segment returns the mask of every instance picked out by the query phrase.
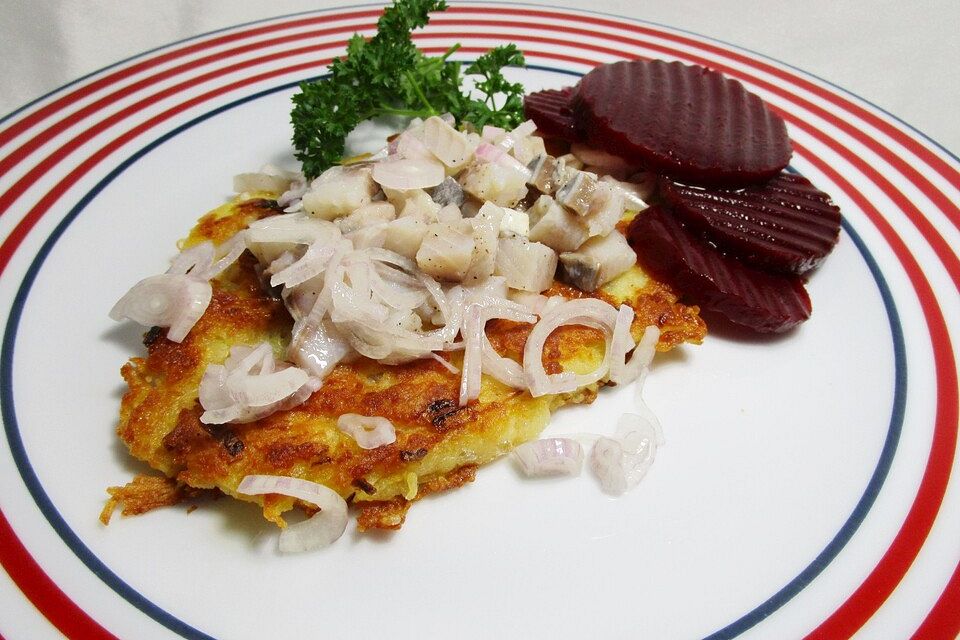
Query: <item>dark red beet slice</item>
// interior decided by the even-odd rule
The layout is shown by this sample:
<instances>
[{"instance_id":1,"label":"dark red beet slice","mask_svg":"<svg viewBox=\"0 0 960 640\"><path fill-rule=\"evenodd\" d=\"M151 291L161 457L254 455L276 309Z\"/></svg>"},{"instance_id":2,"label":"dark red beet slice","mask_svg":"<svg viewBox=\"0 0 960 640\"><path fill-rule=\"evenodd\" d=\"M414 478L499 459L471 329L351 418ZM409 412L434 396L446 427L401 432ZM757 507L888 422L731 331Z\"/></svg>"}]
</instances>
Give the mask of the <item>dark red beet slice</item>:
<instances>
[{"instance_id":1,"label":"dark red beet slice","mask_svg":"<svg viewBox=\"0 0 960 640\"><path fill-rule=\"evenodd\" d=\"M799 277L769 274L748 267L734 258L724 255L690 233L667 211L659 206L653 206L636 216L628 228L628 237L642 264L652 272L678 288L686 298L705 309L720 313L733 322L761 332L783 332L806 320L811 312L811 302Z\"/></svg>"},{"instance_id":2,"label":"dark red beet slice","mask_svg":"<svg viewBox=\"0 0 960 640\"><path fill-rule=\"evenodd\" d=\"M807 179L794 174L782 173L762 185L733 190L691 187L665 180L660 181L660 193L689 228L697 231L725 252L733 254L748 264L767 270L801 274L818 265L838 242L841 214L828 195L817 189Z\"/></svg>"},{"instance_id":3,"label":"dark red beet slice","mask_svg":"<svg viewBox=\"0 0 960 640\"><path fill-rule=\"evenodd\" d=\"M571 105L572 97L578 87L572 86L559 90L545 90L527 95L524 100L524 109L526 117L533 120L536 124L541 134L546 137L556 137L573 142L580 141L582 137L577 128Z\"/></svg>"},{"instance_id":4,"label":"dark red beet slice","mask_svg":"<svg viewBox=\"0 0 960 640\"><path fill-rule=\"evenodd\" d=\"M633 60L600 66L583 77L574 99L574 111L578 127L592 145L641 164L651 170L694 185L741 186L760 182L774 176L786 166L791 155L791 146L783 120L769 109L759 97L749 92L738 82L700 66L691 66L676 62Z\"/></svg>"}]
</instances>

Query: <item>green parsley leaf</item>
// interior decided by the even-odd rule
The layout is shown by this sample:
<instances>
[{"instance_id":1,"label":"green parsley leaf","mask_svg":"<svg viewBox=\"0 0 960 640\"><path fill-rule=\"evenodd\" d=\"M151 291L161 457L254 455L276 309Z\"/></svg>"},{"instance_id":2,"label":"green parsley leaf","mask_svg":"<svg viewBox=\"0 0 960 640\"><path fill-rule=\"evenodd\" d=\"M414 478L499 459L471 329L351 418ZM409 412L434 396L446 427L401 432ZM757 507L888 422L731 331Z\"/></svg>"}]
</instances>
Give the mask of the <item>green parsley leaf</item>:
<instances>
[{"instance_id":1,"label":"green parsley leaf","mask_svg":"<svg viewBox=\"0 0 960 640\"><path fill-rule=\"evenodd\" d=\"M481 56L465 70L467 76L477 76L475 90L483 95L479 100L462 88L465 79L460 63L448 59L460 47L456 44L440 57L427 57L414 46L410 32L427 25L430 12L447 9L446 0L395 0L378 21L377 34L369 40L356 33L349 41L345 57L335 59L326 78L315 82L301 83L299 93L294 95L291 118L296 156L302 163L305 175L311 179L342 159L346 136L363 120L386 115L425 117L449 112L461 123L467 121L479 128L488 124L512 129L523 120L523 86L507 81L502 72L504 66L523 66L524 57L514 44L498 47Z\"/></svg>"}]
</instances>

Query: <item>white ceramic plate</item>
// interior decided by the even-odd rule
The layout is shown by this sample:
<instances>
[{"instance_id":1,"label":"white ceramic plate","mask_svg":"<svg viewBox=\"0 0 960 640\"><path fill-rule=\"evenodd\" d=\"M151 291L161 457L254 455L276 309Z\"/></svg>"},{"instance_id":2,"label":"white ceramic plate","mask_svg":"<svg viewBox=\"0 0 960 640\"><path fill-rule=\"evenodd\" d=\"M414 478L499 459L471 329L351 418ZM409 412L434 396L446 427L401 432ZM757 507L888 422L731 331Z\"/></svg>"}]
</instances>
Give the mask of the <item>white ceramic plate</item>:
<instances>
[{"instance_id":1,"label":"white ceramic plate","mask_svg":"<svg viewBox=\"0 0 960 640\"><path fill-rule=\"evenodd\" d=\"M436 18L416 42L432 52L461 41L463 60L505 40L519 43L531 68L514 73L530 90L568 85L594 65L624 57L658 57L706 64L739 79L785 115L796 148L793 166L833 196L846 216L840 245L810 280L813 319L788 336L760 341L717 335L657 362L645 393L665 427L667 443L643 484L619 500L604 496L593 479L524 482L506 461L483 468L473 486L414 505L402 532L390 535L348 535L328 551L291 557L276 555L275 533L253 507L222 500L188 514L180 507L100 525L96 519L109 485L121 484L145 468L130 459L114 435L123 361L140 351L140 327L111 324L105 313L132 282L162 270L193 220L228 197L232 175L270 162L292 166L288 126L289 98L297 81L318 75L351 32L372 30L377 9L365 6L287 17L216 32L123 61L40 99L0 121L0 299L5 320L0 365L4 433L0 451L0 634L7 638L255 638L300 636L487 637L822 638L954 637L960 627L960 482L957 471L957 355L960 271L960 175L956 158L874 106L783 64L702 37L624 18L522 5L458 5ZM549 433L608 429L630 394L604 391L593 406L560 411Z\"/></svg>"}]
</instances>

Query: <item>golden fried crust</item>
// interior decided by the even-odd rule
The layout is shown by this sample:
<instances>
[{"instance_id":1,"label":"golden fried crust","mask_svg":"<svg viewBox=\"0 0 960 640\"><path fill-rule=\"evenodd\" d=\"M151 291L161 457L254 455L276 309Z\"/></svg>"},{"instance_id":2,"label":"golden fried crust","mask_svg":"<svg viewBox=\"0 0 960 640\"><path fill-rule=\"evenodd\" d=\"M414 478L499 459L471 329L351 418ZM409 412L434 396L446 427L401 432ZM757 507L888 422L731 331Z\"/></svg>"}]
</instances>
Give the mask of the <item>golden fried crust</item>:
<instances>
[{"instance_id":1,"label":"golden fried crust","mask_svg":"<svg viewBox=\"0 0 960 640\"><path fill-rule=\"evenodd\" d=\"M282 356L293 323L280 301L263 292L256 277L256 261L246 253L237 264L215 282L211 306L181 344L171 343L162 331L148 332L148 356L129 360L121 372L129 387L121 403L118 433L133 455L189 487L218 489L237 498L261 504L266 518L284 527L282 513L294 506L294 500L280 496L246 496L235 493L240 480L248 474L288 475L323 483L358 505L372 505L361 510L362 528L395 528L401 524L409 502L428 493L468 482L476 466L493 460L523 442L536 438L546 425L551 411L564 404L592 402L597 393L597 385L569 394L536 398L484 376L479 401L458 407L460 377L431 359L390 366L362 358L336 367L315 394L302 405L245 425L203 425L197 396L200 379L208 363L223 363L234 344L254 345L268 339ZM626 300L638 313L633 329L637 338L649 323L662 327L660 350L684 341L700 342L706 329L695 307L684 307L666 286L650 280L637 268L606 286L599 296L617 304ZM603 356L604 341L597 330L571 325L555 331L547 341L543 361L548 373L566 369L583 372L593 369ZM184 245L208 238L221 243L256 219L278 213L271 200L257 199L226 205L203 217ZM387 417L396 427L397 442L366 451L336 426L337 417L345 413ZM498 352L519 360L531 325L496 320L488 324L487 335ZM555 292L570 296L576 291L557 287ZM461 354L446 354L457 367Z\"/></svg>"},{"instance_id":2,"label":"golden fried crust","mask_svg":"<svg viewBox=\"0 0 960 640\"><path fill-rule=\"evenodd\" d=\"M100 516L100 521L105 525L109 524L112 514L118 505L122 504L122 516L139 515L160 507L175 505L186 499L196 496L199 491L181 484L170 478L144 475L138 475L129 483L121 487L109 487L107 491L110 497Z\"/></svg>"}]
</instances>

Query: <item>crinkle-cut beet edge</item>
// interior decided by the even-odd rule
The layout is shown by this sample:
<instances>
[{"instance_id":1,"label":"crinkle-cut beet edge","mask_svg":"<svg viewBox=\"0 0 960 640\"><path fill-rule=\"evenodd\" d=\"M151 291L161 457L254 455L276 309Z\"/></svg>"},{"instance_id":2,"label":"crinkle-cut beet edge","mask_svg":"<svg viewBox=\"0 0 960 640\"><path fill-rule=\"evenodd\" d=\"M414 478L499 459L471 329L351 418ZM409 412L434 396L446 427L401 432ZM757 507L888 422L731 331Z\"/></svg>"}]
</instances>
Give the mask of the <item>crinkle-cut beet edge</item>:
<instances>
[{"instance_id":1,"label":"crinkle-cut beet edge","mask_svg":"<svg viewBox=\"0 0 960 640\"><path fill-rule=\"evenodd\" d=\"M792 149L783 120L758 97L734 80L700 66L666 62L633 60L598 67L583 77L574 102L574 110L578 125L589 143L645 165L649 169L695 184L717 186L744 186L761 182L779 173L788 164ZM724 127L711 126L717 122L726 122Z\"/></svg>"},{"instance_id":2,"label":"crinkle-cut beet edge","mask_svg":"<svg viewBox=\"0 0 960 640\"><path fill-rule=\"evenodd\" d=\"M692 235L663 207L656 205L635 216L628 230L628 237L642 264L655 274L677 287L686 298L705 309L721 313L732 322L762 332L784 332L806 320L811 312L810 300L801 280L797 278L769 274L749 268L733 258L724 255Z\"/></svg>"},{"instance_id":3,"label":"crinkle-cut beet edge","mask_svg":"<svg viewBox=\"0 0 960 640\"><path fill-rule=\"evenodd\" d=\"M550 137L558 137L571 142L577 142L583 140L571 107L571 100L576 91L576 85L559 90L549 89L527 95L524 100L525 116L535 122L541 134Z\"/></svg>"},{"instance_id":4,"label":"crinkle-cut beet edge","mask_svg":"<svg viewBox=\"0 0 960 640\"><path fill-rule=\"evenodd\" d=\"M800 275L819 265L832 250L839 238L841 214L828 195L816 189L806 180L790 174L781 174L763 185L737 190L713 189L687 186L662 178L659 184L660 194L686 226L727 253L731 253L749 265L768 271Z\"/></svg>"}]
</instances>

